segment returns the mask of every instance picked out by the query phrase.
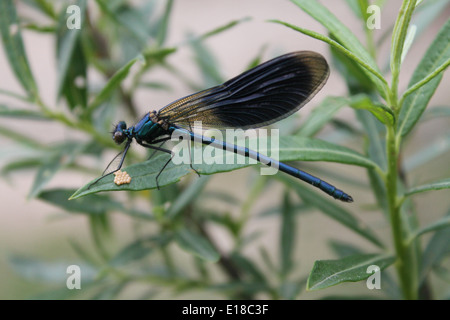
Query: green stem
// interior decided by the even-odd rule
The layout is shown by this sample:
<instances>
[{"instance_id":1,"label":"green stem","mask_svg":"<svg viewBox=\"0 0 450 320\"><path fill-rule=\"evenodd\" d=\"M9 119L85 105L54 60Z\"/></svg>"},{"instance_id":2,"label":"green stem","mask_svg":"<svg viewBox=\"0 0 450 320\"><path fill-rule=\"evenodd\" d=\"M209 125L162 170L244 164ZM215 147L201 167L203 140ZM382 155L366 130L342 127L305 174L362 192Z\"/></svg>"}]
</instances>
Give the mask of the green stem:
<instances>
[{"instance_id":1,"label":"green stem","mask_svg":"<svg viewBox=\"0 0 450 320\"><path fill-rule=\"evenodd\" d=\"M397 260L396 264L400 285L405 299L417 299L417 281L415 252L412 246L408 245L406 239L407 235L403 231L403 221L401 215L401 203L397 195L397 185L398 169L397 165L398 159L398 147L396 137L395 127L390 125L387 129L387 153L388 169L386 181L386 185L390 218L395 251L396 251Z\"/></svg>"}]
</instances>

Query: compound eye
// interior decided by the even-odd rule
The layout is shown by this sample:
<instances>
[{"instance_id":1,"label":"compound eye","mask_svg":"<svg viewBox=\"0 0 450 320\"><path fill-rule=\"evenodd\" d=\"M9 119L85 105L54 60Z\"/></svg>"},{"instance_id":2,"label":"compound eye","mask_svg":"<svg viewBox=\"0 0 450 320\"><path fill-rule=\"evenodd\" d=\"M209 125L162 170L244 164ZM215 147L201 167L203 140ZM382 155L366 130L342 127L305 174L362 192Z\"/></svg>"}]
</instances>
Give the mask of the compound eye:
<instances>
[{"instance_id":1,"label":"compound eye","mask_svg":"<svg viewBox=\"0 0 450 320\"><path fill-rule=\"evenodd\" d=\"M113 134L112 138L117 144L121 144L126 138L124 131L126 128L126 123L123 121L122 121L118 123L114 130L112 134Z\"/></svg>"},{"instance_id":2,"label":"compound eye","mask_svg":"<svg viewBox=\"0 0 450 320\"><path fill-rule=\"evenodd\" d=\"M114 139L115 143L120 144L125 140L125 136L123 132L121 131L115 131L113 134L113 141Z\"/></svg>"},{"instance_id":3,"label":"compound eye","mask_svg":"<svg viewBox=\"0 0 450 320\"><path fill-rule=\"evenodd\" d=\"M125 130L127 127L125 122L124 121L120 121L117 126L117 129Z\"/></svg>"}]
</instances>

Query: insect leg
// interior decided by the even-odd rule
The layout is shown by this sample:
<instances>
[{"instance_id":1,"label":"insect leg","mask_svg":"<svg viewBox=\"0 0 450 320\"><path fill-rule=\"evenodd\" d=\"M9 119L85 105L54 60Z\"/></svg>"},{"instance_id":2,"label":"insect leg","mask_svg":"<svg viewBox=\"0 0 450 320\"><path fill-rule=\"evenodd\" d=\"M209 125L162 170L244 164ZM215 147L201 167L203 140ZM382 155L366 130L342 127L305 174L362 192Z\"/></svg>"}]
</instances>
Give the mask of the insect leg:
<instances>
[{"instance_id":1,"label":"insect leg","mask_svg":"<svg viewBox=\"0 0 450 320\"><path fill-rule=\"evenodd\" d=\"M112 174L117 171L121 168L123 164L127 153L131 144L132 140L128 140L126 145L123 151L116 155L110 162L104 171L103 170L102 176L89 185L88 188L89 189L95 184L97 183L104 178ZM123 154L120 162L117 168L106 174L105 173L108 169L110 165L114 162L117 157L121 155L122 154Z\"/></svg>"},{"instance_id":2,"label":"insect leg","mask_svg":"<svg viewBox=\"0 0 450 320\"><path fill-rule=\"evenodd\" d=\"M192 162L191 152L191 148L188 148L189 152L190 166L192 170L196 173L197 173L198 177L200 177L200 173L193 167ZM192 132L192 128L190 123L189 122L189 127L191 132ZM193 141L193 137L191 135L191 141Z\"/></svg>"},{"instance_id":3,"label":"insect leg","mask_svg":"<svg viewBox=\"0 0 450 320\"><path fill-rule=\"evenodd\" d=\"M156 177L156 184L159 191L160 188L158 183L158 179L160 175L172 159L175 155L175 153L170 150L144 143L145 142L140 142L141 145L147 148L154 149L156 153L156 151L160 151L171 154L171 157L165 164ZM162 139L158 140L161 141L161 140Z\"/></svg>"},{"instance_id":4,"label":"insect leg","mask_svg":"<svg viewBox=\"0 0 450 320\"><path fill-rule=\"evenodd\" d=\"M161 142L161 144L159 146L160 149L162 145L168 140L170 140L170 137L167 137L165 138L158 139L153 141L153 143L156 143ZM150 160L158 150L156 148L152 153L147 160Z\"/></svg>"}]
</instances>

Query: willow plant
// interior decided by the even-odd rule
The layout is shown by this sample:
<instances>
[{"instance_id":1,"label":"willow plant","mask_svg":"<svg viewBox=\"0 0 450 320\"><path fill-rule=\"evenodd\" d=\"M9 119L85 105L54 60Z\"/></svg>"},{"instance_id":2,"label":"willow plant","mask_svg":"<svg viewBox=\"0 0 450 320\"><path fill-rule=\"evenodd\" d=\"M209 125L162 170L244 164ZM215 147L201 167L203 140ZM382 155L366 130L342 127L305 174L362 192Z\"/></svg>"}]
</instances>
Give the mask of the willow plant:
<instances>
[{"instance_id":1,"label":"willow plant","mask_svg":"<svg viewBox=\"0 0 450 320\"><path fill-rule=\"evenodd\" d=\"M302 289L313 290L323 289L345 282L365 281L373 274L367 270L374 265L378 272L395 265L398 282L382 271L393 290L382 291L385 298L433 298L427 279L431 271L448 278L448 270L442 267L443 259L448 252L450 219L448 214L430 225L420 226L413 198L414 194L450 188L450 178L411 187L408 183L404 152L405 145L413 143L412 132L424 122L450 115L448 106L426 109L450 62L450 19L444 23L416 68L405 91L400 89L402 63L417 34L423 31L445 6L445 1L403 1L394 25L376 42L373 29L367 27L369 1L347 1L366 32L366 46L323 4L310 0L291 0L293 4L319 22L329 34L323 34L277 19L274 9L274 19L267 22L275 28L287 28L329 44L332 58L332 72L340 72L348 87L348 97L326 97L299 126L295 119L287 120L280 137L279 150L280 161L327 161L365 168L370 185L358 178L334 173L333 177L345 184L361 186L377 200L371 208L383 213L391 229L392 240L381 239L377 231L352 212L352 207L365 208L356 195L354 204L340 204L319 194L306 185L280 174L253 178L243 203L229 194L209 190L209 182L213 174L249 167L249 163L230 165L198 165L197 170L207 175L181 178L192 172L189 165L169 165L159 180L160 190L156 190L155 178L168 158L161 154L148 160L137 153L130 154L131 165L124 167L135 183L116 186L112 176L93 188L75 185L73 189L48 189L48 182L69 170L91 175L93 179L101 174L100 166L90 166L80 159L95 159L91 163L102 163L100 155L117 148L107 133L116 118L118 105L132 118L139 116L134 97L139 90L171 90L171 84L150 80L157 66L194 91L223 82L218 63L205 44L206 40L243 23L253 23L247 18L241 18L200 35L189 35L183 43L168 46L167 42L173 1L168 0L161 9L151 0L139 8L124 1L74 1L81 18L81 28L68 29L69 3L32 0L25 2L46 17L47 24L18 16L13 0L1 0L0 5L0 26L4 49L13 73L23 89L23 94L0 88L0 94L28 105L20 110L5 103L0 105L1 118L14 117L17 121L30 120L49 121L85 135L85 139L64 140L48 145L1 124L0 133L28 152L26 156L17 157L3 165L2 173L6 176L16 171L34 169L37 174L27 197L40 199L65 210L68 214L83 213L91 225L92 246L81 244L79 239L71 239L70 243L79 260L76 264L82 267L83 290L67 290L65 273L52 272L52 262L16 255L9 259L17 272L27 275L30 268L41 271L34 273L59 284L58 288L37 297L71 298L78 294L88 298L116 298L135 283L149 286L140 298L158 297L159 292L170 287L174 293L196 290L206 290L228 298L250 298L293 299L307 295ZM299 273L297 255L298 212L319 211L356 234L377 249L369 253L355 245L333 241L332 246L339 258L316 261L308 276ZM55 37L58 81L56 106L43 100L27 58L21 32L25 29ZM279 245L275 253L258 243L259 260L244 253L247 246L257 243L261 235L245 233L256 216L280 220ZM111 224L111 211L126 215L137 225L130 243L110 245L115 234ZM192 50L203 79L201 83L192 79L171 63L182 46ZM263 212L254 213L254 208L264 191L275 184L282 185L284 195ZM376 63L381 53L377 50L390 34L391 38L388 78ZM231 250L221 250L209 227L213 223L231 237ZM337 144L319 133L328 124L346 138L342 144ZM203 204L207 200L236 205L239 215L234 215L217 205L213 211ZM357 122L335 119L335 114L344 107L353 108ZM365 141L360 152L343 145L349 138ZM179 250L188 253L184 258L191 261L192 270L184 268L178 257ZM92 68L104 78L103 83L96 83L87 76ZM253 67L263 60L264 47L247 66ZM433 233L422 249L421 235ZM91 4L96 6L98 16L92 17ZM443 153L429 153L427 161ZM376 1L375 5L382 9L384 1ZM147 209L135 204L144 201ZM118 190L125 198L115 197Z\"/></svg>"}]
</instances>

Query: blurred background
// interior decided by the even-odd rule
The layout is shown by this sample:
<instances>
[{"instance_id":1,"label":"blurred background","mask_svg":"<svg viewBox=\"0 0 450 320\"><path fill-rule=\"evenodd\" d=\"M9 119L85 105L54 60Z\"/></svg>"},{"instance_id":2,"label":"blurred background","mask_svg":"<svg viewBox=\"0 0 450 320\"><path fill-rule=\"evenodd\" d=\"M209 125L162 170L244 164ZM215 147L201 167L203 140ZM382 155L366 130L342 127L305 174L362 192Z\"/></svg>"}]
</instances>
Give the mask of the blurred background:
<instances>
[{"instance_id":1,"label":"blurred background","mask_svg":"<svg viewBox=\"0 0 450 320\"><path fill-rule=\"evenodd\" d=\"M138 116L133 117L118 105L111 124L123 119L130 125L148 110L159 109L174 100L194 91L179 75L189 79L200 86L214 85L214 79L205 80L196 60L198 56L188 40L234 21L240 21L237 25L207 38L202 43L213 59L214 70L221 79L226 80L244 71L257 56L263 61L284 53L301 50L317 51L326 57L332 68L328 82L312 101L299 112L294 121L301 123L326 96L347 96L346 83L333 66L328 45L267 20L276 19L322 33L326 32L321 25L289 1L271 0L173 1L164 45L178 50L167 59L179 74L157 67L143 77L145 81L167 85L168 88L140 87L132 97ZM34 298L64 285L66 274L61 272L68 264L78 263L79 257L73 245L92 247L92 228L89 218L82 214L67 214L64 210L29 195L36 177L36 170L30 169L4 174L0 180L0 194L4 203L0 212L0 299L19 299ZM44 26L51 25L50 19L33 6L33 1L15 1L16 9L22 24L22 34L29 63L43 101L56 109L65 110L65 101L57 100L58 82L58 64L55 53L56 39L54 32L40 32L26 27L27 23ZM317 259L332 259L335 255L329 244L330 239L348 243L356 243L370 253L376 250L374 246L340 224L314 209L296 214L297 224L294 257L298 278L306 277ZM253 202L244 234L257 237L242 252L249 257L261 263L260 247L264 248L275 261L278 255L280 222L279 214L259 214L279 204L283 197L283 187L278 183L273 183ZM433 141L442 152L424 165L411 163L411 181L448 174L448 164L450 159L448 130L450 122L446 118L423 124L414 134L414 144L406 147L405 154L414 155ZM226 193L230 200L205 204L233 215L241 214L241 207L235 204L248 200L251 183L255 178L254 169L248 168L212 176L206 188L209 193ZM85 134L68 128L55 121L18 120L11 117L0 117L0 126L33 138L46 145L66 140L85 139ZM340 186L356 199L354 204L344 207L374 229L381 238L390 238L389 226L381 213L371 207L375 200L369 190L348 182ZM450 9L447 4L440 13L434 13L433 18L417 37L406 58L401 70L400 92L406 88L412 73L436 34L450 14ZM118 297L123 298L136 298L151 290L151 298L227 298L221 292L198 289L177 293L173 286L161 284L156 281L156 285L138 283L126 287ZM426 224L433 221L450 207L448 190L435 193L418 195L415 202L421 223ZM109 215L112 234L110 248L122 248L132 240L139 223L128 216L116 212ZM356 178L364 185L368 183L364 168L324 162L296 164L332 183L334 177L323 176L323 172L339 171L341 175ZM60 188L78 189L101 173L64 170L59 172L48 182L45 189ZM360 22L346 1L320 1L351 30L364 44L365 34ZM297 297L304 299L315 299L347 292L351 296L380 294L368 291L364 282L349 283L322 291L301 291ZM24 92L13 73L4 50L0 50L0 89L20 94ZM385 2L381 17L381 29L374 31L374 37L379 40L392 27L401 4L400 0ZM3 134L0 138L0 163L2 167L13 158L26 155L28 151ZM215 244L225 253L233 247L228 233L215 225L207 225ZM450 79L447 71L429 106L446 105L449 100L448 84ZM382 71L388 70L390 40L386 40L377 49L377 61ZM195 269L188 255L178 248L174 248L174 264L188 270ZM13 108L33 109L32 105L1 93L0 104ZM106 79L94 68L88 68L89 87L98 89L104 85ZM152 2L157 13L163 12L166 1L129 1L130 5L137 8L143 7ZM114 152L106 152L96 161L86 159L90 165L99 169L106 166ZM352 122L355 117L352 109L343 107L335 117ZM87 1L93 22L100 11L96 1ZM316 137L333 140L333 127L326 127ZM345 145L361 153L361 142L353 146L351 139ZM121 191L111 195L117 200L129 201ZM181 184L197 179L197 175L192 174L182 179ZM212 277L223 278L222 272L212 269ZM106 129L102 134L109 140L110 133ZM263 294L257 298L269 298ZM446 284L434 283L438 287Z\"/></svg>"}]
</instances>

